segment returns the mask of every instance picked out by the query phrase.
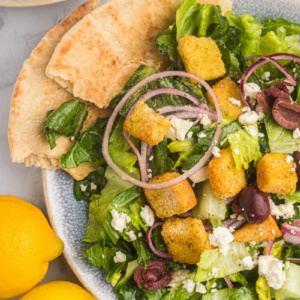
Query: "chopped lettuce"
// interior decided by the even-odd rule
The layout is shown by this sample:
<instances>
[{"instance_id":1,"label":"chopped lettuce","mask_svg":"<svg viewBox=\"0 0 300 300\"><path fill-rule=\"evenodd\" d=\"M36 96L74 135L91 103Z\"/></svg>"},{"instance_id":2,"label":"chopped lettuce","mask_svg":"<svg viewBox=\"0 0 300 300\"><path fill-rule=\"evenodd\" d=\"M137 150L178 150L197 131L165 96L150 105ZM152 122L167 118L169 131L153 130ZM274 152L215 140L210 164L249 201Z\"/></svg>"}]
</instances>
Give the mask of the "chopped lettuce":
<instances>
[{"instance_id":1,"label":"chopped lettuce","mask_svg":"<svg viewBox=\"0 0 300 300\"><path fill-rule=\"evenodd\" d=\"M300 202L300 191L296 191L292 194L281 194L276 196L280 199L283 199L294 202Z\"/></svg>"},{"instance_id":2,"label":"chopped lettuce","mask_svg":"<svg viewBox=\"0 0 300 300\"><path fill-rule=\"evenodd\" d=\"M118 283L116 287L116 292L120 292L119 291L123 285L124 287L126 284L130 279L132 277L135 270L138 266L137 260L132 260L134 261L129 262L127 266L126 272L124 276Z\"/></svg>"},{"instance_id":3,"label":"chopped lettuce","mask_svg":"<svg viewBox=\"0 0 300 300\"><path fill-rule=\"evenodd\" d=\"M230 144L235 163L237 169L243 167L248 170L249 166L249 163L253 161L255 166L262 156L259 146L258 139L258 134L254 137L248 132L249 126L255 127L257 133L258 132L258 128L256 124L255 124L244 127L246 128L233 133L228 135L228 140Z\"/></svg>"},{"instance_id":4,"label":"chopped lettuce","mask_svg":"<svg viewBox=\"0 0 300 300\"><path fill-rule=\"evenodd\" d=\"M223 299L232 300L256 300L258 299L254 289L252 288L246 287L242 287L240 288L231 288L233 289L228 288L222 289L212 293L206 294L202 297L202 300L225 300Z\"/></svg>"},{"instance_id":5,"label":"chopped lettuce","mask_svg":"<svg viewBox=\"0 0 300 300\"><path fill-rule=\"evenodd\" d=\"M284 153L292 153L296 151L300 150L300 138L293 138L293 131L284 128L277 123L274 119L271 114L265 114L265 115L264 119L267 133L268 134L269 144L271 152Z\"/></svg>"},{"instance_id":6,"label":"chopped lettuce","mask_svg":"<svg viewBox=\"0 0 300 300\"><path fill-rule=\"evenodd\" d=\"M259 300L271 300L271 290L267 282L266 278L262 275L260 275L256 282L256 291L259 297Z\"/></svg>"},{"instance_id":7,"label":"chopped lettuce","mask_svg":"<svg viewBox=\"0 0 300 300\"><path fill-rule=\"evenodd\" d=\"M238 282L244 286L247 286L248 284L248 282L244 275L241 273L239 272L234 274L228 275L228 277L230 280L230 281L234 282Z\"/></svg>"},{"instance_id":8,"label":"chopped lettuce","mask_svg":"<svg viewBox=\"0 0 300 300\"><path fill-rule=\"evenodd\" d=\"M172 142L167 146L171 153L177 152L181 153L186 151L190 149L195 144L195 140L193 139L188 139L181 141L177 140Z\"/></svg>"},{"instance_id":9,"label":"chopped lettuce","mask_svg":"<svg viewBox=\"0 0 300 300\"><path fill-rule=\"evenodd\" d=\"M226 255L221 254L218 249L205 250L201 255L200 261L198 264L198 268L196 276L196 280L201 282L215 278L221 278L227 275L233 274L244 270L243 266L236 263L237 260L242 259L246 256L249 256L248 250L244 244L245 243L231 242L230 247ZM217 275L216 272L211 271L216 268L217 270Z\"/></svg>"}]
</instances>

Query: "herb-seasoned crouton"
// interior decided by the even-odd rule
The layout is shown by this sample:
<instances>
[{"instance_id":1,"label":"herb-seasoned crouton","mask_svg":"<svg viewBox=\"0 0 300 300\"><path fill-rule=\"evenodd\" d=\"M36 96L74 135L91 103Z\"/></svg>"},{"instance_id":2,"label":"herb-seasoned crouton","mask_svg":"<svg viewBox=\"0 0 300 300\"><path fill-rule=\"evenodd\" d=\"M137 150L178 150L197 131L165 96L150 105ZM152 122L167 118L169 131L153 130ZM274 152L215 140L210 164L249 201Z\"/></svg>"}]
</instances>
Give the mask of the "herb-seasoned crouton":
<instances>
[{"instance_id":1,"label":"herb-seasoned crouton","mask_svg":"<svg viewBox=\"0 0 300 300\"><path fill-rule=\"evenodd\" d=\"M228 77L226 77L215 84L212 88L216 95L220 104L222 112L227 116L231 116L237 120L239 116L243 114L242 108L244 107L241 96L240 89L236 83ZM208 92L206 95L207 100L214 106L214 102L210 94Z\"/></svg>"},{"instance_id":2,"label":"herb-seasoned crouton","mask_svg":"<svg viewBox=\"0 0 300 300\"><path fill-rule=\"evenodd\" d=\"M210 38L202 37L198 38L190 35L186 35L181 38L179 42L178 49L187 72L196 75L204 80L211 80L219 78L225 75L226 71L224 63L222 60L222 55L216 43Z\"/></svg>"},{"instance_id":3,"label":"herb-seasoned crouton","mask_svg":"<svg viewBox=\"0 0 300 300\"><path fill-rule=\"evenodd\" d=\"M152 190L146 189L145 191L146 195L153 206L155 210L157 216L160 218L170 217L174 215L184 213L196 206L197 202L194 192L191 186L187 180L184 180L179 183L170 187L163 189L156 190ZM177 173L167 173L154 177L147 183L152 184L166 182L176 178L181 175Z\"/></svg>"},{"instance_id":4,"label":"herb-seasoned crouton","mask_svg":"<svg viewBox=\"0 0 300 300\"><path fill-rule=\"evenodd\" d=\"M222 199L226 199L230 197L234 196L240 192L247 184L245 177L244 167L237 171L232 153L231 147L226 147L228 148L221 149L219 153L220 153L221 157L214 157L209 163L207 171L209 178L210 184L213 192L217 198Z\"/></svg>"},{"instance_id":5,"label":"herb-seasoned crouton","mask_svg":"<svg viewBox=\"0 0 300 300\"><path fill-rule=\"evenodd\" d=\"M234 239L235 241L240 242L258 242L266 240L273 240L278 237L282 236L282 234L276 223L271 215L269 215L269 216L263 223L259 224L247 224L233 233Z\"/></svg>"},{"instance_id":6,"label":"herb-seasoned crouton","mask_svg":"<svg viewBox=\"0 0 300 300\"><path fill-rule=\"evenodd\" d=\"M263 157L259 162L256 167L257 175L257 183L260 190L267 193L283 194L287 194L294 193L296 189L296 184L298 180L293 163L293 161L289 160L287 155L280 153L266 153Z\"/></svg>"},{"instance_id":7,"label":"herb-seasoned crouton","mask_svg":"<svg viewBox=\"0 0 300 300\"><path fill-rule=\"evenodd\" d=\"M155 112L144 103L142 102L138 102L129 117L124 123L124 131L129 134L151 145L156 145L161 142L166 134L170 129L171 126L169 120L158 113Z\"/></svg>"},{"instance_id":8,"label":"herb-seasoned crouton","mask_svg":"<svg viewBox=\"0 0 300 300\"><path fill-rule=\"evenodd\" d=\"M214 248L210 245L209 240L208 233L206 232L201 220L193 218L182 219L178 218L174 218L166 221L163 226L162 233L163 238L168 248L168 252L171 254L174 261L177 262L192 264L197 264L200 260L200 254L205 250Z\"/></svg>"}]
</instances>

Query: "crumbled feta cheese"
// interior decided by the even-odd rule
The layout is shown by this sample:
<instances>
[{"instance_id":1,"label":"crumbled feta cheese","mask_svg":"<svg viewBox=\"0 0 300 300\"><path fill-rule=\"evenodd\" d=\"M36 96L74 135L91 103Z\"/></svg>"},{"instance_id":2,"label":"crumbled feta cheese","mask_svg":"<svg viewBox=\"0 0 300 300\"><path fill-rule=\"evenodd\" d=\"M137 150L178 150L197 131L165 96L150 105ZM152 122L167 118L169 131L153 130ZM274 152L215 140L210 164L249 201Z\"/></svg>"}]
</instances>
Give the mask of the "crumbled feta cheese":
<instances>
[{"instance_id":1,"label":"crumbled feta cheese","mask_svg":"<svg viewBox=\"0 0 300 300\"><path fill-rule=\"evenodd\" d=\"M117 251L115 254L114 258L113 259L115 263L124 262L126 261L126 255L120 251Z\"/></svg>"},{"instance_id":2,"label":"crumbled feta cheese","mask_svg":"<svg viewBox=\"0 0 300 300\"><path fill-rule=\"evenodd\" d=\"M142 237L143 235L140 231L138 234L138 237Z\"/></svg>"},{"instance_id":3,"label":"crumbled feta cheese","mask_svg":"<svg viewBox=\"0 0 300 300\"><path fill-rule=\"evenodd\" d=\"M71 136L70 139L72 141L76 140L75 139L75 136Z\"/></svg>"},{"instance_id":4,"label":"crumbled feta cheese","mask_svg":"<svg viewBox=\"0 0 300 300\"><path fill-rule=\"evenodd\" d=\"M254 138L257 137L257 130L255 126L251 125L250 125L246 127L247 132Z\"/></svg>"},{"instance_id":5,"label":"crumbled feta cheese","mask_svg":"<svg viewBox=\"0 0 300 300\"><path fill-rule=\"evenodd\" d=\"M294 90L295 89L294 86L286 86L289 91L290 95ZM284 81L291 84L291 82L287 79L285 80Z\"/></svg>"},{"instance_id":6,"label":"crumbled feta cheese","mask_svg":"<svg viewBox=\"0 0 300 300\"><path fill-rule=\"evenodd\" d=\"M208 129L212 123L208 116L205 114L199 114L200 123L203 125L204 129Z\"/></svg>"},{"instance_id":7,"label":"crumbled feta cheese","mask_svg":"<svg viewBox=\"0 0 300 300\"><path fill-rule=\"evenodd\" d=\"M125 233L127 234L127 235L130 239L132 241L136 240L137 238L134 232L135 231L130 231Z\"/></svg>"},{"instance_id":8,"label":"crumbled feta cheese","mask_svg":"<svg viewBox=\"0 0 300 300\"><path fill-rule=\"evenodd\" d=\"M246 106L242 108L241 111L246 112L250 112L251 111L250 107Z\"/></svg>"},{"instance_id":9,"label":"crumbled feta cheese","mask_svg":"<svg viewBox=\"0 0 300 300\"><path fill-rule=\"evenodd\" d=\"M239 150L235 148L233 150L236 155L239 155Z\"/></svg>"},{"instance_id":10,"label":"crumbled feta cheese","mask_svg":"<svg viewBox=\"0 0 300 300\"><path fill-rule=\"evenodd\" d=\"M258 121L261 121L264 117L264 112L260 105L257 104L255 107L255 110L259 117Z\"/></svg>"},{"instance_id":11,"label":"crumbled feta cheese","mask_svg":"<svg viewBox=\"0 0 300 300\"><path fill-rule=\"evenodd\" d=\"M126 228L127 224L131 221L130 217L126 214L124 213L120 213L115 210L112 210L111 212L112 218L111 225L113 228L121 233L122 233L125 228Z\"/></svg>"},{"instance_id":12,"label":"crumbled feta cheese","mask_svg":"<svg viewBox=\"0 0 300 300\"><path fill-rule=\"evenodd\" d=\"M254 111L249 111L243 114L239 117L239 122L243 125L248 125L252 124L257 123L257 122L259 119L259 115Z\"/></svg>"},{"instance_id":13,"label":"crumbled feta cheese","mask_svg":"<svg viewBox=\"0 0 300 300\"><path fill-rule=\"evenodd\" d=\"M149 161L152 161L154 157L153 156L152 154L149 158Z\"/></svg>"},{"instance_id":14,"label":"crumbled feta cheese","mask_svg":"<svg viewBox=\"0 0 300 300\"><path fill-rule=\"evenodd\" d=\"M288 155L287 155L286 159L285 159L288 164L294 160L292 156Z\"/></svg>"},{"instance_id":15,"label":"crumbled feta cheese","mask_svg":"<svg viewBox=\"0 0 300 300\"><path fill-rule=\"evenodd\" d=\"M199 138L203 138L206 137L206 134L202 132L197 135Z\"/></svg>"},{"instance_id":16,"label":"crumbled feta cheese","mask_svg":"<svg viewBox=\"0 0 300 300\"><path fill-rule=\"evenodd\" d=\"M188 137L189 139L192 138L193 134L193 132L189 132L187 135L187 139Z\"/></svg>"},{"instance_id":17,"label":"crumbled feta cheese","mask_svg":"<svg viewBox=\"0 0 300 300\"><path fill-rule=\"evenodd\" d=\"M220 158L221 156L220 152L219 154L220 150L217 146L214 146L212 152L212 154L216 157Z\"/></svg>"},{"instance_id":18,"label":"crumbled feta cheese","mask_svg":"<svg viewBox=\"0 0 300 300\"><path fill-rule=\"evenodd\" d=\"M80 184L80 188L82 192L85 192L87 190L87 186L83 184Z\"/></svg>"},{"instance_id":19,"label":"crumbled feta cheese","mask_svg":"<svg viewBox=\"0 0 300 300\"><path fill-rule=\"evenodd\" d=\"M277 218L281 217L284 219L292 218L293 217L295 213L294 206L293 207L294 202L288 201L285 202L285 204L281 204L277 206L271 199L269 199L270 207L270 211L272 216L279 217Z\"/></svg>"},{"instance_id":20,"label":"crumbled feta cheese","mask_svg":"<svg viewBox=\"0 0 300 300\"><path fill-rule=\"evenodd\" d=\"M300 132L299 128L296 128L293 132L293 138L295 138L295 139L300 137Z\"/></svg>"},{"instance_id":21,"label":"crumbled feta cheese","mask_svg":"<svg viewBox=\"0 0 300 300\"><path fill-rule=\"evenodd\" d=\"M262 133L258 133L258 137L264 137L266 136Z\"/></svg>"},{"instance_id":22,"label":"crumbled feta cheese","mask_svg":"<svg viewBox=\"0 0 300 300\"><path fill-rule=\"evenodd\" d=\"M191 279L186 279L188 280L184 280L183 283L183 288L187 290L186 291L189 293L192 293L195 287L195 282Z\"/></svg>"},{"instance_id":23,"label":"crumbled feta cheese","mask_svg":"<svg viewBox=\"0 0 300 300\"><path fill-rule=\"evenodd\" d=\"M225 227L218 227L213 229L213 234L209 234L209 237L210 243L212 246L219 247L219 251L221 254L226 255L230 247L230 245L229 245L234 239L234 238L230 231Z\"/></svg>"},{"instance_id":24,"label":"crumbled feta cheese","mask_svg":"<svg viewBox=\"0 0 300 300\"><path fill-rule=\"evenodd\" d=\"M262 79L266 81L269 81L270 79L271 73L269 72L264 72L266 73L262 74Z\"/></svg>"},{"instance_id":25,"label":"crumbled feta cheese","mask_svg":"<svg viewBox=\"0 0 300 300\"><path fill-rule=\"evenodd\" d=\"M201 284L203 283L197 282L196 285L196 292L202 294L206 294L207 291L205 285Z\"/></svg>"},{"instance_id":26,"label":"crumbled feta cheese","mask_svg":"<svg viewBox=\"0 0 300 300\"><path fill-rule=\"evenodd\" d=\"M91 190L96 190L97 189L97 185L92 182L91 181L91 185L89 186L91 186Z\"/></svg>"},{"instance_id":27,"label":"crumbled feta cheese","mask_svg":"<svg viewBox=\"0 0 300 300\"><path fill-rule=\"evenodd\" d=\"M274 235L276 234L274 228L272 231L273 236Z\"/></svg>"},{"instance_id":28,"label":"crumbled feta cheese","mask_svg":"<svg viewBox=\"0 0 300 300\"><path fill-rule=\"evenodd\" d=\"M241 261L240 259L236 261L237 264L241 266L247 270L250 270L254 268L255 264L251 257L252 256L248 256L244 257Z\"/></svg>"},{"instance_id":29,"label":"crumbled feta cheese","mask_svg":"<svg viewBox=\"0 0 300 300\"><path fill-rule=\"evenodd\" d=\"M233 104L239 106L240 108L241 104L241 101L234 98L229 98L228 100Z\"/></svg>"},{"instance_id":30,"label":"crumbled feta cheese","mask_svg":"<svg viewBox=\"0 0 300 300\"><path fill-rule=\"evenodd\" d=\"M244 88L245 93L248 97L256 99L257 97L257 93L262 91L261 90L260 88L257 84L253 83L245 83Z\"/></svg>"},{"instance_id":31,"label":"crumbled feta cheese","mask_svg":"<svg viewBox=\"0 0 300 300\"><path fill-rule=\"evenodd\" d=\"M143 220L145 221L146 225L150 227L154 224L155 218L154 212L152 210L148 205L145 205L145 206L141 208L141 212L140 214Z\"/></svg>"},{"instance_id":32,"label":"crumbled feta cheese","mask_svg":"<svg viewBox=\"0 0 300 300\"><path fill-rule=\"evenodd\" d=\"M295 168L293 168L290 170L294 172L295 170Z\"/></svg>"},{"instance_id":33,"label":"crumbled feta cheese","mask_svg":"<svg viewBox=\"0 0 300 300\"><path fill-rule=\"evenodd\" d=\"M172 280L169 284L168 286L171 286L169 287L174 288L180 285L187 279L190 274L190 271L188 270L181 269L174 271L172 274Z\"/></svg>"},{"instance_id":34,"label":"crumbled feta cheese","mask_svg":"<svg viewBox=\"0 0 300 300\"><path fill-rule=\"evenodd\" d=\"M276 258L275 258L271 255L265 255L259 257L258 265L259 265L258 273L261 275L265 276L269 286L274 289L277 290L281 288L286 278L285 272L283 270L283 266L284 266L282 261Z\"/></svg>"},{"instance_id":35,"label":"crumbled feta cheese","mask_svg":"<svg viewBox=\"0 0 300 300\"><path fill-rule=\"evenodd\" d=\"M174 117L172 117L170 121L171 127L170 131L166 134L167 138L169 138L172 140L179 140L183 141L185 138L185 136L189 129L192 127L193 123L193 122L181 119Z\"/></svg>"}]
</instances>

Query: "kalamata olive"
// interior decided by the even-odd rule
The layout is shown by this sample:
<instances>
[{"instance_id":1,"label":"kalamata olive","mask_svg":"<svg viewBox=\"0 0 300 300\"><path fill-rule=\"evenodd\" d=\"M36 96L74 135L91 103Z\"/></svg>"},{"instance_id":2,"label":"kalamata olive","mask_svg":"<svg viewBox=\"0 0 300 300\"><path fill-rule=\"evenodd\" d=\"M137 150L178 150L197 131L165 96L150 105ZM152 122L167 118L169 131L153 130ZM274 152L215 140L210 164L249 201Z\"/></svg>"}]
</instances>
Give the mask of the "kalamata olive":
<instances>
[{"instance_id":1,"label":"kalamata olive","mask_svg":"<svg viewBox=\"0 0 300 300\"><path fill-rule=\"evenodd\" d=\"M256 184L252 184L244 188L240 193L239 198L239 202L241 207L242 213L245 219L248 223L255 224L261 224L266 220L270 213L270 207L268 198L268 194L260 191Z\"/></svg>"},{"instance_id":2,"label":"kalamata olive","mask_svg":"<svg viewBox=\"0 0 300 300\"><path fill-rule=\"evenodd\" d=\"M294 161L296 166L296 171L298 179L299 182L300 174L300 151L295 151L293 154Z\"/></svg>"}]
</instances>

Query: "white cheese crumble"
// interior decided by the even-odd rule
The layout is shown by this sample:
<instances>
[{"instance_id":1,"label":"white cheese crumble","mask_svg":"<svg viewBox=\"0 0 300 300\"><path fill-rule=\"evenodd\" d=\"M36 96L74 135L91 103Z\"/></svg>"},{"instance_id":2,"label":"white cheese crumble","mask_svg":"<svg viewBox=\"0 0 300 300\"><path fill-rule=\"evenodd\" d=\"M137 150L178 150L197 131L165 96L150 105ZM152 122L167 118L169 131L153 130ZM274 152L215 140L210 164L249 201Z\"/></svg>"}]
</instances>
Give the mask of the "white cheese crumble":
<instances>
[{"instance_id":1,"label":"white cheese crumble","mask_svg":"<svg viewBox=\"0 0 300 300\"><path fill-rule=\"evenodd\" d=\"M220 158L221 156L220 152L219 154L220 150L217 146L214 146L212 150L212 154L216 157Z\"/></svg>"},{"instance_id":2,"label":"white cheese crumble","mask_svg":"<svg viewBox=\"0 0 300 300\"><path fill-rule=\"evenodd\" d=\"M137 238L134 232L135 231L130 231L125 233L127 234L127 235L130 239L132 241L136 240Z\"/></svg>"},{"instance_id":3,"label":"white cheese crumble","mask_svg":"<svg viewBox=\"0 0 300 300\"><path fill-rule=\"evenodd\" d=\"M197 135L199 138L203 138L206 137L206 134L202 132Z\"/></svg>"},{"instance_id":4,"label":"white cheese crumble","mask_svg":"<svg viewBox=\"0 0 300 300\"><path fill-rule=\"evenodd\" d=\"M126 255L120 251L117 251L115 254L114 258L113 259L115 263L124 262L126 261Z\"/></svg>"},{"instance_id":5,"label":"white cheese crumble","mask_svg":"<svg viewBox=\"0 0 300 300\"><path fill-rule=\"evenodd\" d=\"M253 83L246 83L244 86L244 90L247 97L248 95L248 97L256 99L257 97L257 93L262 91L261 90L260 88L257 84Z\"/></svg>"},{"instance_id":6,"label":"white cheese crumble","mask_svg":"<svg viewBox=\"0 0 300 300\"><path fill-rule=\"evenodd\" d=\"M259 119L259 115L254 111L247 111L239 117L239 122L243 125L248 125L256 123Z\"/></svg>"},{"instance_id":7,"label":"white cheese crumble","mask_svg":"<svg viewBox=\"0 0 300 300\"><path fill-rule=\"evenodd\" d=\"M258 137L264 137L266 136L262 133L258 133Z\"/></svg>"},{"instance_id":8,"label":"white cheese crumble","mask_svg":"<svg viewBox=\"0 0 300 300\"><path fill-rule=\"evenodd\" d=\"M271 73L269 72L264 72L266 73L262 74L262 79L265 81L269 81L270 79Z\"/></svg>"},{"instance_id":9,"label":"white cheese crumble","mask_svg":"<svg viewBox=\"0 0 300 300\"><path fill-rule=\"evenodd\" d=\"M153 156L152 154L149 158L149 161L152 161L154 157Z\"/></svg>"},{"instance_id":10,"label":"white cheese crumble","mask_svg":"<svg viewBox=\"0 0 300 300\"><path fill-rule=\"evenodd\" d=\"M168 286L171 286L169 287L174 288L180 285L187 279L190 274L190 271L188 270L181 269L174 271L172 274L172 280L169 284Z\"/></svg>"},{"instance_id":11,"label":"white cheese crumble","mask_svg":"<svg viewBox=\"0 0 300 300\"><path fill-rule=\"evenodd\" d=\"M87 186L83 184L80 184L80 188L82 192L85 192L87 190Z\"/></svg>"},{"instance_id":12,"label":"white cheese crumble","mask_svg":"<svg viewBox=\"0 0 300 300\"><path fill-rule=\"evenodd\" d=\"M140 214L143 220L145 221L146 225L150 227L154 224L155 218L154 212L152 210L148 205L145 205L145 206L141 208L141 212Z\"/></svg>"},{"instance_id":13,"label":"white cheese crumble","mask_svg":"<svg viewBox=\"0 0 300 300\"><path fill-rule=\"evenodd\" d=\"M252 256L245 256L241 261L240 259L236 261L237 264L241 266L247 270L250 270L254 268L255 264L251 257Z\"/></svg>"},{"instance_id":14,"label":"white cheese crumble","mask_svg":"<svg viewBox=\"0 0 300 300\"><path fill-rule=\"evenodd\" d=\"M263 255L265 256L260 256L258 262L259 269L258 270L259 275L261 275L265 276L269 286L274 289L277 290L281 288L286 278L285 272L283 270L284 265L282 261L276 258L275 258L271 255Z\"/></svg>"},{"instance_id":15,"label":"white cheese crumble","mask_svg":"<svg viewBox=\"0 0 300 300\"><path fill-rule=\"evenodd\" d=\"M140 231L138 234L138 237L142 237L143 235Z\"/></svg>"},{"instance_id":16,"label":"white cheese crumble","mask_svg":"<svg viewBox=\"0 0 300 300\"><path fill-rule=\"evenodd\" d=\"M193 132L189 132L187 135L187 139L188 137L189 139L192 138L193 134Z\"/></svg>"},{"instance_id":17,"label":"white cheese crumble","mask_svg":"<svg viewBox=\"0 0 300 300\"><path fill-rule=\"evenodd\" d=\"M294 86L286 86L289 91L290 95L294 90L295 89ZM284 81L291 84L291 82L287 79L285 80Z\"/></svg>"},{"instance_id":18,"label":"white cheese crumble","mask_svg":"<svg viewBox=\"0 0 300 300\"><path fill-rule=\"evenodd\" d=\"M169 138L172 140L179 140L183 141L185 138L185 136L189 129L192 127L193 123L193 122L181 119L174 117L172 117L170 121L171 127L170 131L166 134L167 138Z\"/></svg>"},{"instance_id":19,"label":"white cheese crumble","mask_svg":"<svg viewBox=\"0 0 300 300\"><path fill-rule=\"evenodd\" d=\"M124 213L120 213L115 210L112 210L111 212L112 218L111 225L113 228L121 233L122 233L125 228L126 228L127 224L131 221L130 217L126 214Z\"/></svg>"},{"instance_id":20,"label":"white cheese crumble","mask_svg":"<svg viewBox=\"0 0 300 300\"><path fill-rule=\"evenodd\" d=\"M187 290L186 291L189 293L192 293L195 287L195 282L191 279L186 279L188 280L184 280L183 283L183 288Z\"/></svg>"},{"instance_id":21,"label":"white cheese crumble","mask_svg":"<svg viewBox=\"0 0 300 300\"><path fill-rule=\"evenodd\" d=\"M295 138L295 139L300 137L300 132L299 128L296 128L293 132L293 138Z\"/></svg>"},{"instance_id":22,"label":"white cheese crumble","mask_svg":"<svg viewBox=\"0 0 300 300\"><path fill-rule=\"evenodd\" d=\"M257 137L257 133L258 135L256 127L252 125L250 125L246 127L246 129L249 134L250 135L254 138Z\"/></svg>"},{"instance_id":23,"label":"white cheese crumble","mask_svg":"<svg viewBox=\"0 0 300 300\"><path fill-rule=\"evenodd\" d=\"M229 98L228 100L233 104L239 106L240 108L241 104L241 101L234 98Z\"/></svg>"},{"instance_id":24,"label":"white cheese crumble","mask_svg":"<svg viewBox=\"0 0 300 300\"><path fill-rule=\"evenodd\" d=\"M203 125L204 129L208 129L212 123L208 116L205 114L199 114L200 123Z\"/></svg>"},{"instance_id":25,"label":"white cheese crumble","mask_svg":"<svg viewBox=\"0 0 300 300\"><path fill-rule=\"evenodd\" d=\"M91 185L89 186L91 186L91 190L96 190L97 189L97 185L92 182L91 181Z\"/></svg>"},{"instance_id":26,"label":"white cheese crumble","mask_svg":"<svg viewBox=\"0 0 300 300\"><path fill-rule=\"evenodd\" d=\"M213 234L209 234L209 237L210 243L212 246L219 247L219 252L225 256L230 248L230 245L229 245L234 239L234 238L231 232L225 227L218 227L213 229Z\"/></svg>"},{"instance_id":27,"label":"white cheese crumble","mask_svg":"<svg viewBox=\"0 0 300 300\"><path fill-rule=\"evenodd\" d=\"M239 150L235 148L233 150L236 155L239 155Z\"/></svg>"},{"instance_id":28,"label":"white cheese crumble","mask_svg":"<svg viewBox=\"0 0 300 300\"><path fill-rule=\"evenodd\" d=\"M205 285L201 284L203 283L197 282L196 285L196 292L202 294L206 294L207 291Z\"/></svg>"},{"instance_id":29,"label":"white cheese crumble","mask_svg":"<svg viewBox=\"0 0 300 300\"><path fill-rule=\"evenodd\" d=\"M285 202L285 204L281 204L277 206L271 199L269 199L271 215L276 217L277 218L281 217L284 219L292 218L293 217L295 213L294 206L293 207L294 202L288 201Z\"/></svg>"},{"instance_id":30,"label":"white cheese crumble","mask_svg":"<svg viewBox=\"0 0 300 300\"><path fill-rule=\"evenodd\" d=\"M257 104L255 107L255 110L259 117L259 120L257 121L261 121L264 117L264 112L260 105Z\"/></svg>"}]
</instances>

